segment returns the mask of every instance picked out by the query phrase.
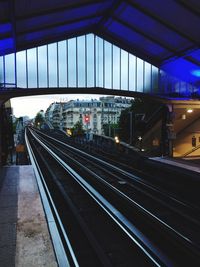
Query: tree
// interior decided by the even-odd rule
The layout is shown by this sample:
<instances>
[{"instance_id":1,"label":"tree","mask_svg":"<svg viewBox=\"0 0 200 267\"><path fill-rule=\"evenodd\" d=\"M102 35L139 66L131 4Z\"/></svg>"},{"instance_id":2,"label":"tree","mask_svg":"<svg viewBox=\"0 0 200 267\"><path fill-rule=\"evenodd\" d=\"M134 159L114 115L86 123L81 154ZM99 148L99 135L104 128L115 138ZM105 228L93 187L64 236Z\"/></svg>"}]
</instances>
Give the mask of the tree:
<instances>
[{"instance_id":1,"label":"tree","mask_svg":"<svg viewBox=\"0 0 200 267\"><path fill-rule=\"evenodd\" d=\"M119 135L120 139L127 143L129 143L130 137L130 114L131 108L126 108L128 109L123 110L121 113L119 121L119 129L120 127Z\"/></svg>"},{"instance_id":2,"label":"tree","mask_svg":"<svg viewBox=\"0 0 200 267\"><path fill-rule=\"evenodd\" d=\"M72 130L72 136L79 136L84 134L84 131L82 122L78 121L77 121L74 126L71 130Z\"/></svg>"},{"instance_id":3,"label":"tree","mask_svg":"<svg viewBox=\"0 0 200 267\"><path fill-rule=\"evenodd\" d=\"M108 124L103 124L103 129L105 137L106 136L114 137L117 133L118 128L119 130L119 125L116 123L109 123L111 124L106 123Z\"/></svg>"},{"instance_id":4,"label":"tree","mask_svg":"<svg viewBox=\"0 0 200 267\"><path fill-rule=\"evenodd\" d=\"M13 134L17 133L16 132L16 127L19 120L19 118L15 118L17 119L13 122L12 121L13 129Z\"/></svg>"},{"instance_id":5,"label":"tree","mask_svg":"<svg viewBox=\"0 0 200 267\"><path fill-rule=\"evenodd\" d=\"M36 127L40 128L42 123L44 122L44 118L42 113L40 112L39 111L36 115L35 120L35 127Z\"/></svg>"}]
</instances>

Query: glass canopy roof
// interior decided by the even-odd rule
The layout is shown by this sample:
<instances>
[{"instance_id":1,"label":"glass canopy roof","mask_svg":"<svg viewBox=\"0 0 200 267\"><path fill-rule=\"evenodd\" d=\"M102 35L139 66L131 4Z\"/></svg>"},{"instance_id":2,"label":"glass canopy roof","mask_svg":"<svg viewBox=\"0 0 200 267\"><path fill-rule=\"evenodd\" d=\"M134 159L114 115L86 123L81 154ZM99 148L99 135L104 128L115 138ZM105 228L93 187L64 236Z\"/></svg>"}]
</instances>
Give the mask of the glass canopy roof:
<instances>
[{"instance_id":1,"label":"glass canopy roof","mask_svg":"<svg viewBox=\"0 0 200 267\"><path fill-rule=\"evenodd\" d=\"M157 0L120 0L59 0L55 1L51 0L18 0L14 1L4 0L0 2L0 55L4 55L13 53L82 35L92 33L138 57L166 72L175 77L183 80L197 87L200 85L200 37L199 33L200 17L200 1L194 0L167 0L163 1Z\"/></svg>"}]
</instances>

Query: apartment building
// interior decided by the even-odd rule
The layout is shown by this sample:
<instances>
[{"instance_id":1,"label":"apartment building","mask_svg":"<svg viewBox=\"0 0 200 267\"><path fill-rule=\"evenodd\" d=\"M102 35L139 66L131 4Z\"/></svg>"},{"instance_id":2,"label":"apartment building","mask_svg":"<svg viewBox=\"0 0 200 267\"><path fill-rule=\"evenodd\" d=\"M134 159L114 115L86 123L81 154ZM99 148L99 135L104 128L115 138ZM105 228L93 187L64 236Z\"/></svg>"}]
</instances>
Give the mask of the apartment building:
<instances>
[{"instance_id":1,"label":"apartment building","mask_svg":"<svg viewBox=\"0 0 200 267\"><path fill-rule=\"evenodd\" d=\"M51 104L46 113L45 116L51 122L53 126L57 128L61 128L64 130L72 128L79 120L83 124L83 128L86 130L96 134L104 134L103 126L106 124L117 124L119 120L121 112L124 109L130 107L131 103L131 100L123 97L105 96L107 97L101 97L98 101L97 99L85 100L71 100L67 102L59 103L55 103Z\"/></svg>"},{"instance_id":2,"label":"apartment building","mask_svg":"<svg viewBox=\"0 0 200 267\"><path fill-rule=\"evenodd\" d=\"M51 123L52 124L54 128L62 128L62 115L63 107L64 103L60 102L55 102L51 104L50 105L47 109L45 113L45 119L46 121Z\"/></svg>"}]
</instances>

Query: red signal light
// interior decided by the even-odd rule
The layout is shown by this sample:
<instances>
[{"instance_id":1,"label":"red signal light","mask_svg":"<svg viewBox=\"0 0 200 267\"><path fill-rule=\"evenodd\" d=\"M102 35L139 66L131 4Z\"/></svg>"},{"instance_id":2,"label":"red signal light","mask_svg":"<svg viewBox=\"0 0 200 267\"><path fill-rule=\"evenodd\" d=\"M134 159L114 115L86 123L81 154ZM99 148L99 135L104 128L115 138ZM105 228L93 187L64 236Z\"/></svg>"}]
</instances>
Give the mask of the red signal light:
<instances>
[{"instance_id":1,"label":"red signal light","mask_svg":"<svg viewBox=\"0 0 200 267\"><path fill-rule=\"evenodd\" d=\"M89 115L85 115L85 123L89 123L90 121L90 116Z\"/></svg>"}]
</instances>

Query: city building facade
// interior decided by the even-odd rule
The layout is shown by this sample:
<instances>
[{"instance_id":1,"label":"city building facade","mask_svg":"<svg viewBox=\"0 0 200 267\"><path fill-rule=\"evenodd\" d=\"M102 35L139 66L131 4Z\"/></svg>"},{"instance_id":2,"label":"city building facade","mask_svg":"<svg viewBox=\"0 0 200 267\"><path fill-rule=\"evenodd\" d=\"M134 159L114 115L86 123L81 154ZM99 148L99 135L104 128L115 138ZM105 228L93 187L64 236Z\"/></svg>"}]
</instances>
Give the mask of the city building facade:
<instances>
[{"instance_id":1,"label":"city building facade","mask_svg":"<svg viewBox=\"0 0 200 267\"><path fill-rule=\"evenodd\" d=\"M50 123L51 123L51 125L55 128L62 128L62 110L64 103L60 102L53 102L55 103L51 103L49 107L47 109L45 113L45 120Z\"/></svg>"},{"instance_id":2,"label":"city building facade","mask_svg":"<svg viewBox=\"0 0 200 267\"><path fill-rule=\"evenodd\" d=\"M59 129L65 130L73 128L77 122L81 122L84 130L91 132L95 134L104 134L104 125L118 124L120 116L122 110L131 106L131 99L127 98L110 96L100 97L99 101L98 99L85 100L71 100L67 102L56 103L52 103L47 110L45 114L45 118L56 128L61 128Z\"/></svg>"}]
</instances>

